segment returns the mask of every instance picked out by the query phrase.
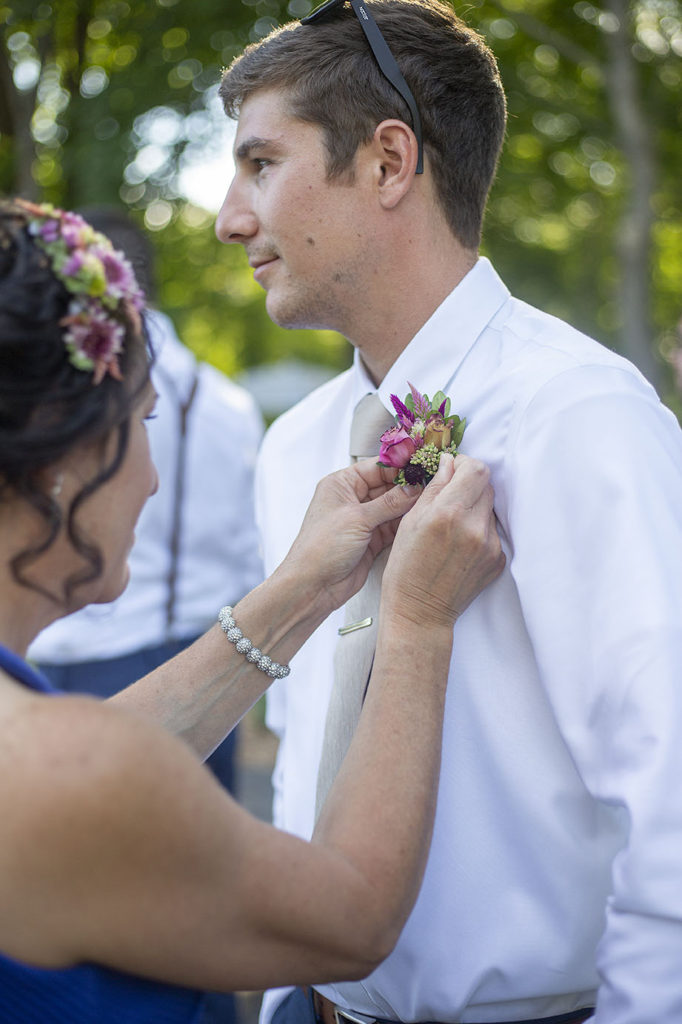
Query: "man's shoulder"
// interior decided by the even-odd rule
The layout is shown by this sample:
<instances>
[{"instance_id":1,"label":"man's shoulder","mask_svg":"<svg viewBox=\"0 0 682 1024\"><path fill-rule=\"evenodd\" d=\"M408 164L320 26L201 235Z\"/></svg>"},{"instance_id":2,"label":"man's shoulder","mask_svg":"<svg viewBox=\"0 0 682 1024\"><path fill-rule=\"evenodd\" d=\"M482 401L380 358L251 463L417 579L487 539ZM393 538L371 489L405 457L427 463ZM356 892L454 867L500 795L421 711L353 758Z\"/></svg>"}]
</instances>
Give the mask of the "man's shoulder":
<instances>
[{"instance_id":1,"label":"man's shoulder","mask_svg":"<svg viewBox=\"0 0 682 1024\"><path fill-rule=\"evenodd\" d=\"M164 402L199 408L202 415L207 409L237 423L243 420L262 422L257 404L251 394L214 365L198 359L190 349L179 339L172 321L166 314L154 309L146 311L146 323L155 357L152 369L152 378L156 388Z\"/></svg>"},{"instance_id":2,"label":"man's shoulder","mask_svg":"<svg viewBox=\"0 0 682 1024\"><path fill-rule=\"evenodd\" d=\"M240 422L250 429L254 422L262 425L262 417L256 401L249 391L234 381L213 365L203 362L198 366L198 385L197 396L202 406L210 410L216 415L221 416L228 420L234 420L237 426Z\"/></svg>"},{"instance_id":3,"label":"man's shoulder","mask_svg":"<svg viewBox=\"0 0 682 1024\"><path fill-rule=\"evenodd\" d=\"M507 385L518 391L517 398L531 401L534 395L550 384L563 380L567 387L580 389L589 381L602 381L605 388L611 389L617 379L621 382L619 387L640 392L651 390L650 386L637 368L625 358L560 318L540 310L519 299L511 298L489 326L499 334L499 368Z\"/></svg>"}]
</instances>

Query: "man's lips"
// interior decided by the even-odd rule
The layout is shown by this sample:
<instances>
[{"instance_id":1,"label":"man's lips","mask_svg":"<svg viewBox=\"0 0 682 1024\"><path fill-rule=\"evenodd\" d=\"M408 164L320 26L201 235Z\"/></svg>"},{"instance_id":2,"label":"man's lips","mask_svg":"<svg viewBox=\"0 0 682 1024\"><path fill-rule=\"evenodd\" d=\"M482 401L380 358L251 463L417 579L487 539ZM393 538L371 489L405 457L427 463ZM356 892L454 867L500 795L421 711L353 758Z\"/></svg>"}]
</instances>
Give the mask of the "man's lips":
<instances>
[{"instance_id":1,"label":"man's lips","mask_svg":"<svg viewBox=\"0 0 682 1024\"><path fill-rule=\"evenodd\" d=\"M250 265L254 271L254 280L259 281L261 277L267 270L271 266L280 258L276 256L271 256L263 260L262 258L250 260Z\"/></svg>"}]
</instances>

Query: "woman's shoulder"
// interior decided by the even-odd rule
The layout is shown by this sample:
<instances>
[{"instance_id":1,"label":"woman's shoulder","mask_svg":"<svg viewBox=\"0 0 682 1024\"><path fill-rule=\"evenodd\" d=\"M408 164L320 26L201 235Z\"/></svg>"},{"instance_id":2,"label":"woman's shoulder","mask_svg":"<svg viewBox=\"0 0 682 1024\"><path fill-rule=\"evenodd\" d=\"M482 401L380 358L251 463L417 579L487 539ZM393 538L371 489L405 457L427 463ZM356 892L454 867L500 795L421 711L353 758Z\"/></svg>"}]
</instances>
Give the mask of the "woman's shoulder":
<instances>
[{"instance_id":1,"label":"woman's shoulder","mask_svg":"<svg viewBox=\"0 0 682 1024\"><path fill-rule=\"evenodd\" d=\"M2 692L0 700L0 812L4 821L13 823L13 838L42 826L46 831L56 818L63 823L78 810L94 812L106 801L118 795L117 791L139 773L144 774L145 757L142 750L152 747L160 753L166 745L162 731L139 716L87 695L43 694L27 690L17 683L10 696Z\"/></svg>"},{"instance_id":2,"label":"woman's shoulder","mask_svg":"<svg viewBox=\"0 0 682 1024\"><path fill-rule=\"evenodd\" d=\"M134 805L164 778L169 770L182 771L193 765L200 767L198 760L185 744L142 713L89 695L36 693L17 685L10 697L0 694L0 813L4 822L14 821L15 836L33 829L45 831L70 819L75 822L85 815L91 822L101 817L111 820L108 808L115 804L120 819L127 804ZM68 830L61 827L60 832L68 837Z\"/></svg>"},{"instance_id":3,"label":"woman's shoulder","mask_svg":"<svg viewBox=\"0 0 682 1024\"><path fill-rule=\"evenodd\" d=\"M87 789L84 780L95 773L99 783L115 784L117 776L115 769L129 770L140 740L157 743L161 731L150 722L112 704L87 695L45 694L34 692L17 684L11 693L0 697L0 772L4 778L12 777L12 789L0 793L3 799L15 803L15 794L23 787L28 787L33 797L25 811L46 800L46 793L52 799L61 794L65 799Z\"/></svg>"},{"instance_id":4,"label":"woman's shoulder","mask_svg":"<svg viewBox=\"0 0 682 1024\"><path fill-rule=\"evenodd\" d=\"M129 854L142 830L154 829L154 814L162 817L168 802L169 775L182 773L194 759L182 743L139 715L87 696L37 694L17 687L18 693L2 693L0 701L0 814L3 824L3 841L0 845L0 902L4 907L0 923L0 950L46 967L66 966L72 959L62 917L71 904L75 913L83 886L105 876L105 866Z\"/></svg>"}]
</instances>

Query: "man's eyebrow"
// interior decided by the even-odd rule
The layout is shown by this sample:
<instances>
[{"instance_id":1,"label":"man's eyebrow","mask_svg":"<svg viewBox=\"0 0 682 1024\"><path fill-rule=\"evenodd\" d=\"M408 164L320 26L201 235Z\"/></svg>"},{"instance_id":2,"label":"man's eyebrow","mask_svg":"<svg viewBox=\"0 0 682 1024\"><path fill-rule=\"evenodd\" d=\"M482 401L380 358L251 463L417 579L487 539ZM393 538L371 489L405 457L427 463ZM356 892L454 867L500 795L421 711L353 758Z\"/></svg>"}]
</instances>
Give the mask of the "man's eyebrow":
<instances>
[{"instance_id":1,"label":"man's eyebrow","mask_svg":"<svg viewBox=\"0 0 682 1024\"><path fill-rule=\"evenodd\" d=\"M246 160L255 153L261 152L265 149L277 145L273 140L261 138L256 136L253 136L240 143L235 152L235 158L240 161Z\"/></svg>"}]
</instances>

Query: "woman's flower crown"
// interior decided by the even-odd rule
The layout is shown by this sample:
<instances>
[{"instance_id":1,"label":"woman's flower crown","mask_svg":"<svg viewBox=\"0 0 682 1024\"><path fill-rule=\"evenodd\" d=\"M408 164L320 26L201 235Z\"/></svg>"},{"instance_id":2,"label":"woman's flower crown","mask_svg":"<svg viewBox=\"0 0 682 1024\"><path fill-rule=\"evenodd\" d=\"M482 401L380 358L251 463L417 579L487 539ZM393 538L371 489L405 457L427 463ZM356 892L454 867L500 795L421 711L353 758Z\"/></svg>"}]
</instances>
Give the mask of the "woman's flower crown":
<instances>
[{"instance_id":1,"label":"woman's flower crown","mask_svg":"<svg viewBox=\"0 0 682 1024\"><path fill-rule=\"evenodd\" d=\"M117 357L122 350L127 320L136 331L141 329L140 313L145 304L145 297L136 280L132 267L122 252L116 251L105 236L94 230L80 215L55 208L50 204L37 204L17 199L17 205L29 215L28 230L41 250L47 255L53 272L73 296L67 315L59 323L65 327L64 340L70 364L80 371L93 371L93 384L98 385L107 373L120 382L122 377Z\"/></svg>"},{"instance_id":2,"label":"woman's flower crown","mask_svg":"<svg viewBox=\"0 0 682 1024\"><path fill-rule=\"evenodd\" d=\"M427 485L437 471L442 451L456 455L466 427L466 420L450 413L451 401L441 390L431 400L410 384L411 393L407 395L403 403L396 395L391 395L391 401L396 412L396 425L388 429L381 437L379 464L399 470L393 482L400 485L409 484Z\"/></svg>"}]
</instances>

